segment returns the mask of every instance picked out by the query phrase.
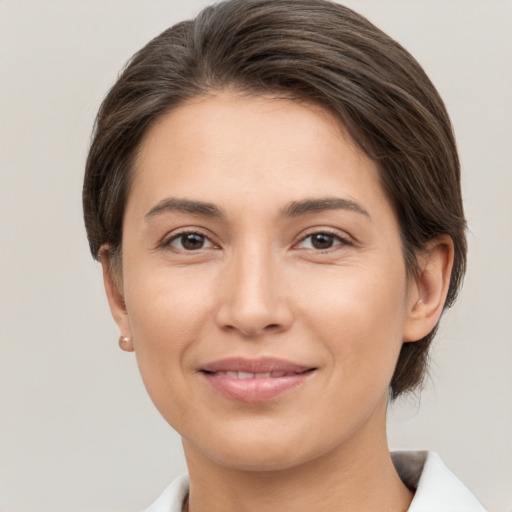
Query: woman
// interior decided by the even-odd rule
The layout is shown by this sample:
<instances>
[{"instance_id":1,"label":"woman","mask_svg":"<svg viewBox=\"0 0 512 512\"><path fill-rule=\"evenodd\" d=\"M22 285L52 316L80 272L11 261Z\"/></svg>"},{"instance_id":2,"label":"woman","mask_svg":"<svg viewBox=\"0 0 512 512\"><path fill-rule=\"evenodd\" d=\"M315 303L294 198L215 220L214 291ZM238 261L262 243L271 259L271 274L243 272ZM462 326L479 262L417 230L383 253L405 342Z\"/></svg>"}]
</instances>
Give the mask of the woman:
<instances>
[{"instance_id":1,"label":"woman","mask_svg":"<svg viewBox=\"0 0 512 512\"><path fill-rule=\"evenodd\" d=\"M458 159L451 127L443 103L421 68L403 48L353 11L325 0L232 0L206 9L196 18L168 29L136 54L105 99L99 113L87 164L84 188L84 216L92 254L101 261L107 295L123 350L135 352L145 386L161 414L181 435L190 476L176 480L148 511L339 510L483 510L477 500L444 466L436 454L389 454L385 425L387 401L416 388L422 381L429 346L444 308L453 304L465 269L466 245Z\"/></svg>"}]
</instances>

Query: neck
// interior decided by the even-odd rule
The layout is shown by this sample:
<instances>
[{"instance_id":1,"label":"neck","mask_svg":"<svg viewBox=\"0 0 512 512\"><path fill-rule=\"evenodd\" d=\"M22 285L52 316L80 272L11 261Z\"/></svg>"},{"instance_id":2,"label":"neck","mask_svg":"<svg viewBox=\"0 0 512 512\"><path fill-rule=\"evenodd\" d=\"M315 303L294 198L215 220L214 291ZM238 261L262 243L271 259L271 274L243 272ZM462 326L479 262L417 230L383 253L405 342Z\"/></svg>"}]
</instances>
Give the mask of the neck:
<instances>
[{"instance_id":1,"label":"neck","mask_svg":"<svg viewBox=\"0 0 512 512\"><path fill-rule=\"evenodd\" d=\"M389 512L407 511L413 495L398 477L389 455L384 424L381 436L374 436L374 428L369 432L359 431L355 437L326 454L291 468L274 471L245 471L219 465L207 457L203 457L184 441L184 445L190 476L190 487L189 512L308 512L315 510L326 512L338 512L345 509L354 512L372 511Z\"/></svg>"}]
</instances>

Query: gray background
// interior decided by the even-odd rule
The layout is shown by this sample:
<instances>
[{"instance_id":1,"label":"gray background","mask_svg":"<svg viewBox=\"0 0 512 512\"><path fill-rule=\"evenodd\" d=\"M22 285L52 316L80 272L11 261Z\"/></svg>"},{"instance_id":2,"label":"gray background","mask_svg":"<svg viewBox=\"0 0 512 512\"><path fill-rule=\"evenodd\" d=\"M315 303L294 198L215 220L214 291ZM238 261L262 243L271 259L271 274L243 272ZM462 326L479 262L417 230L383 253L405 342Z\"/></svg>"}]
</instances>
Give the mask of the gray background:
<instances>
[{"instance_id":1,"label":"gray background","mask_svg":"<svg viewBox=\"0 0 512 512\"><path fill-rule=\"evenodd\" d=\"M185 470L179 439L158 415L141 385L133 355L120 352L117 346L118 333L110 317L103 291L99 267L90 258L81 219L81 180L92 123L102 97L129 56L168 25L195 14L204 1L112 0L0 0L0 457L0 509L4 512L135 511L146 507L175 475ZM420 398L413 396L391 407L389 436L392 449L435 449L491 511L512 511L512 403L511 212L512 78L512 3L506 0L357 0L346 2L404 44L425 68L443 96L453 120L461 153L470 247L469 271L459 303L445 318L433 352L432 379Z\"/></svg>"}]
</instances>

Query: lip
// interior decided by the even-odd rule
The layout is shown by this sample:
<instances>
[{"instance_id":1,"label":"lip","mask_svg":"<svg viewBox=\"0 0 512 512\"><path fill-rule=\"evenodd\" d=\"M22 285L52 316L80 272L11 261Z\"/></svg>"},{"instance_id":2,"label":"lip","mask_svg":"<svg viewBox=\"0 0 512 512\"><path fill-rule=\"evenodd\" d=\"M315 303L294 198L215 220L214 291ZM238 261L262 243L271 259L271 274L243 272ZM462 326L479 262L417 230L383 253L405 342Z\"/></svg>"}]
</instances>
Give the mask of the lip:
<instances>
[{"instance_id":1,"label":"lip","mask_svg":"<svg viewBox=\"0 0 512 512\"><path fill-rule=\"evenodd\" d=\"M266 357L257 359L237 358L228 358L215 361L206 364L201 367L199 372L216 392L233 400L248 403L255 403L267 401L276 398L282 394L301 385L310 378L316 368L295 363L283 359Z\"/></svg>"}]
</instances>

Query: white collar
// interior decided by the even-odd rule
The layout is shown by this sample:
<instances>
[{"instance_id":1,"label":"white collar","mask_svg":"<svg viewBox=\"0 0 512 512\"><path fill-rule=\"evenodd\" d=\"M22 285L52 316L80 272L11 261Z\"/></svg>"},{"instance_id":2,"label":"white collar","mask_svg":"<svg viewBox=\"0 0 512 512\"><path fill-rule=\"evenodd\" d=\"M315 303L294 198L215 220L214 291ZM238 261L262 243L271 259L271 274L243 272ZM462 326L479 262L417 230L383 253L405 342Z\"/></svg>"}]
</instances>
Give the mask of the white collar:
<instances>
[{"instance_id":1,"label":"white collar","mask_svg":"<svg viewBox=\"0 0 512 512\"><path fill-rule=\"evenodd\" d=\"M406 452L392 452L392 459L399 475L406 485L416 492L408 512L485 512L484 508L467 488L445 465L437 453L424 451L410 451ZM175 479L165 490L161 496L144 512L181 512L183 503L189 491L188 475L184 474Z\"/></svg>"},{"instance_id":2,"label":"white collar","mask_svg":"<svg viewBox=\"0 0 512 512\"><path fill-rule=\"evenodd\" d=\"M178 477L169 485L155 502L143 512L182 512L183 504L189 492L189 480L187 474L183 474Z\"/></svg>"},{"instance_id":3,"label":"white collar","mask_svg":"<svg viewBox=\"0 0 512 512\"><path fill-rule=\"evenodd\" d=\"M408 512L486 512L483 507L469 490L446 466L438 454L430 451L404 451L400 452L392 452L392 460L399 475L406 485L416 491Z\"/></svg>"}]
</instances>

